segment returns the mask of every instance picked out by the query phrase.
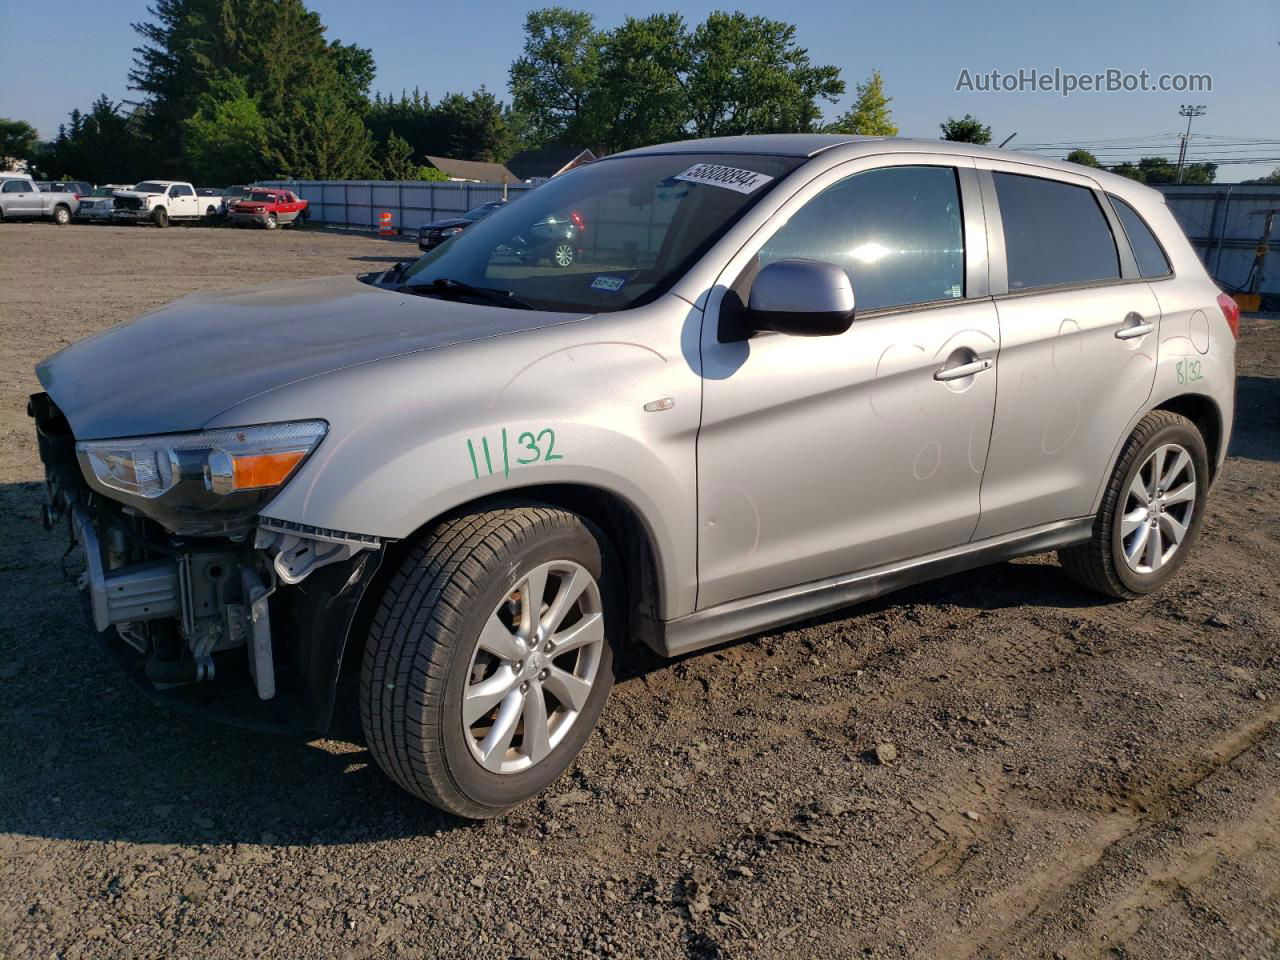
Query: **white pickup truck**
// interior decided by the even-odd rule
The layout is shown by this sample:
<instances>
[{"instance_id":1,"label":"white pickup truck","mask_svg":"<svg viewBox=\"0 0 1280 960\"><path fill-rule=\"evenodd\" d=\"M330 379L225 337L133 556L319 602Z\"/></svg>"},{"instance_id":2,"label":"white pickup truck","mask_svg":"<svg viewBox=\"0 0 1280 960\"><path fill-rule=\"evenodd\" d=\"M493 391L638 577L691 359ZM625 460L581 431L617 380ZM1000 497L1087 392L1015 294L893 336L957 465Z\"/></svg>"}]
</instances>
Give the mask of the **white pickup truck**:
<instances>
[{"instance_id":1,"label":"white pickup truck","mask_svg":"<svg viewBox=\"0 0 1280 960\"><path fill-rule=\"evenodd\" d=\"M173 221L212 219L218 212L217 204L209 198L199 196L190 182L158 181L142 181L131 189L115 192L112 219L117 222L151 222L161 228Z\"/></svg>"}]
</instances>

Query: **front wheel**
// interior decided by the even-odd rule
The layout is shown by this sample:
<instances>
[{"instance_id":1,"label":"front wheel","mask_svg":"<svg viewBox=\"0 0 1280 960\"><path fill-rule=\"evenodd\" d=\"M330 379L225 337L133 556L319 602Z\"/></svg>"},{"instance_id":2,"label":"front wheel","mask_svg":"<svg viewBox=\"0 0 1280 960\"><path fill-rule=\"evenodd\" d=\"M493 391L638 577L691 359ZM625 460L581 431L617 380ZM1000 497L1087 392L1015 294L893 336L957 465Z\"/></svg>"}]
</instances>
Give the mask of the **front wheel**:
<instances>
[{"instance_id":1,"label":"front wheel","mask_svg":"<svg viewBox=\"0 0 1280 960\"><path fill-rule=\"evenodd\" d=\"M275 213L268 213L264 220L264 227L269 230L273 230L277 228L278 222L277 217Z\"/></svg>"},{"instance_id":2,"label":"front wheel","mask_svg":"<svg viewBox=\"0 0 1280 960\"><path fill-rule=\"evenodd\" d=\"M166 209L161 207L156 209L153 213L152 218L155 225L159 228L164 228L168 226L169 222L169 218Z\"/></svg>"},{"instance_id":3,"label":"front wheel","mask_svg":"<svg viewBox=\"0 0 1280 960\"><path fill-rule=\"evenodd\" d=\"M560 776L584 746L603 707L614 678L610 636L619 614L617 573L605 536L584 517L538 503L520 503L442 521L410 552L388 586L370 631L362 662L361 719L370 751L383 771L406 790L455 815L477 819L495 816L535 795Z\"/></svg>"},{"instance_id":4,"label":"front wheel","mask_svg":"<svg viewBox=\"0 0 1280 960\"><path fill-rule=\"evenodd\" d=\"M1207 451L1201 434L1190 420L1169 411L1157 410L1144 417L1126 443L1108 482L1089 543L1059 551L1059 558L1068 575L1081 584L1106 595L1122 599L1133 599L1153 592L1170 580L1186 559L1200 531L1210 476Z\"/></svg>"}]
</instances>

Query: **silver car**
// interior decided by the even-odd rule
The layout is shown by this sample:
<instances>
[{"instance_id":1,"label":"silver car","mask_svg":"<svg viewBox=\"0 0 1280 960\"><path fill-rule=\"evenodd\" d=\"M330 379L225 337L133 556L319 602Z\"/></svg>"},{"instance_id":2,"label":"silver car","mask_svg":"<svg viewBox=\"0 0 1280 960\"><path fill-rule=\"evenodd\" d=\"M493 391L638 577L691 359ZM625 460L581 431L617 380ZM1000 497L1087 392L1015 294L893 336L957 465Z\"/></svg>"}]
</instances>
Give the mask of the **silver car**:
<instances>
[{"instance_id":1,"label":"silver car","mask_svg":"<svg viewBox=\"0 0 1280 960\"><path fill-rule=\"evenodd\" d=\"M464 817L491 817L532 796L563 773L589 737L621 661L641 642L669 657L741 637L965 568L1056 549L1068 576L1112 598L1138 598L1171 579L1196 541L1232 425L1237 309L1213 284L1157 192L1094 169L958 143L799 134L682 142L621 153L556 178L422 257L382 273L193 295L60 351L37 367L46 392L31 398L51 494L47 523L68 523L85 556L81 579L96 627L155 699L249 725L323 731L350 678L370 750L387 775L411 793ZM586 226L569 267L512 253L534 223L577 212Z\"/></svg>"}]
</instances>

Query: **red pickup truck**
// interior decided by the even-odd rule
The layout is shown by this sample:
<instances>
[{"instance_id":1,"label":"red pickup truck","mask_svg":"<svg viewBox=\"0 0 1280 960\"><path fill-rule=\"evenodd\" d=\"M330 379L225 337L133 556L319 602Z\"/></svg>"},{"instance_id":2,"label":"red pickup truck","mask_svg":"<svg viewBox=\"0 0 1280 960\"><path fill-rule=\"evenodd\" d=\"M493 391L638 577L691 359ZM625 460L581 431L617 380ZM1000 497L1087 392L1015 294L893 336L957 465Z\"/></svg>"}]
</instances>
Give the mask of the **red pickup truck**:
<instances>
[{"instance_id":1,"label":"red pickup truck","mask_svg":"<svg viewBox=\"0 0 1280 960\"><path fill-rule=\"evenodd\" d=\"M303 218L308 202L287 189L251 189L249 195L234 202L228 210L229 217L236 226L256 224L272 230L281 225L295 224Z\"/></svg>"}]
</instances>

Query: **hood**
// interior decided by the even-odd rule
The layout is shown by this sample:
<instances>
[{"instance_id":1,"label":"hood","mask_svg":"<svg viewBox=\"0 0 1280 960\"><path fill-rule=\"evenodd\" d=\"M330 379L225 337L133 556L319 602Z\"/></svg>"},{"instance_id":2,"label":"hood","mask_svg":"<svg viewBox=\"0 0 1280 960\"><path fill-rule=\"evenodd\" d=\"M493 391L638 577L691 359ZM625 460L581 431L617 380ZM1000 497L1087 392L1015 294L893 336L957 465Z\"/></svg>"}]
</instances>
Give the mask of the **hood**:
<instances>
[{"instance_id":1,"label":"hood","mask_svg":"<svg viewBox=\"0 0 1280 960\"><path fill-rule=\"evenodd\" d=\"M113 192L113 197L128 198L135 198L144 199L164 196L160 193L141 192L130 190L117 190Z\"/></svg>"},{"instance_id":2,"label":"hood","mask_svg":"<svg viewBox=\"0 0 1280 960\"><path fill-rule=\"evenodd\" d=\"M222 292L192 295L72 344L37 365L37 376L81 440L197 430L228 408L262 393L353 365L583 319L584 315L510 309L393 292L342 276Z\"/></svg>"},{"instance_id":3,"label":"hood","mask_svg":"<svg viewBox=\"0 0 1280 960\"><path fill-rule=\"evenodd\" d=\"M432 230L441 229L454 226L466 226L476 221L468 220L464 218L449 218L428 223L422 226L420 230Z\"/></svg>"}]
</instances>

